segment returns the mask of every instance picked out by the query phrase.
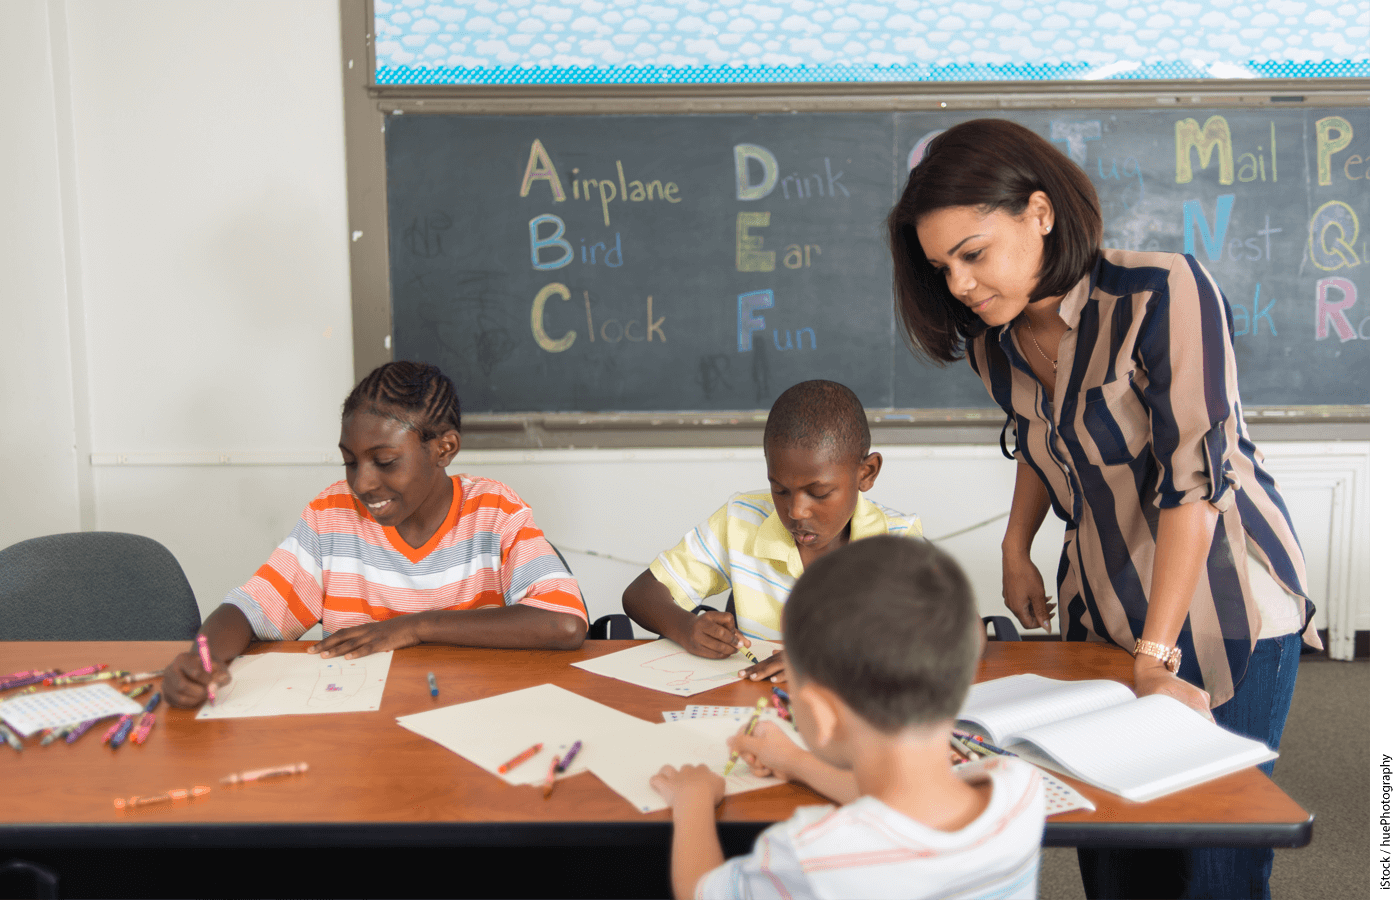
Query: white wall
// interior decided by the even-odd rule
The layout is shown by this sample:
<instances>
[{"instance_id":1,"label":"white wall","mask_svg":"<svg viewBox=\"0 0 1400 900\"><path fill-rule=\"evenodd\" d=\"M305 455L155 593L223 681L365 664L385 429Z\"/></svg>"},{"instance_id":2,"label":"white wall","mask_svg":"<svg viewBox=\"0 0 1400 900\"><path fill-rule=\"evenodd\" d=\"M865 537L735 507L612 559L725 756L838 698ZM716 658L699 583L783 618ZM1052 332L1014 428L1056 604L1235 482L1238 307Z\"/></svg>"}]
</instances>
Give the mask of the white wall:
<instances>
[{"instance_id":1,"label":"white wall","mask_svg":"<svg viewBox=\"0 0 1400 900\"><path fill-rule=\"evenodd\" d=\"M182 562L206 614L265 560L313 495L337 478L338 405L352 383L342 107L336 0L139 0L7 0L0 38L0 77L35 88L17 91L0 151L0 463L8 477L0 479L0 547L38 534L92 527L148 534L167 545ZM620 591L648 561L737 490L762 486L766 476L759 450L480 451L461 455L457 469L506 481L534 506L538 521L556 545L618 557L609 559L566 550L595 616L620 610ZM1368 444L1271 444L1265 447L1298 523L1318 604L1363 628L1369 623ZM996 519L945 542L969 570L985 613L1001 611L998 547L1015 469L993 447L886 448L887 465L871 497L922 517L933 538ZM1034 553L1051 584L1058 554L1059 529L1048 523Z\"/></svg>"}]
</instances>

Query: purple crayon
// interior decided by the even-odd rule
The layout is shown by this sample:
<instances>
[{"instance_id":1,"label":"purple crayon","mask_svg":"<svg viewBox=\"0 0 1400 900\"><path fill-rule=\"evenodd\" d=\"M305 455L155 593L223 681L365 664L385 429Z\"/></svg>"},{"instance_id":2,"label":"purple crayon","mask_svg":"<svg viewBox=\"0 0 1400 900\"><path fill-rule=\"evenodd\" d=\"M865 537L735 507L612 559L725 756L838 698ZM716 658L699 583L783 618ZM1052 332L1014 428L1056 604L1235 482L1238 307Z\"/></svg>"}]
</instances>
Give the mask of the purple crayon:
<instances>
[{"instance_id":1,"label":"purple crayon","mask_svg":"<svg viewBox=\"0 0 1400 900\"><path fill-rule=\"evenodd\" d=\"M92 719L83 722L76 726L66 735L65 740L67 743L72 744L95 725L100 719Z\"/></svg>"},{"instance_id":2,"label":"purple crayon","mask_svg":"<svg viewBox=\"0 0 1400 900\"><path fill-rule=\"evenodd\" d=\"M581 747L581 740L576 740L559 763L556 770L557 772L561 773L565 771L574 759Z\"/></svg>"}]
</instances>

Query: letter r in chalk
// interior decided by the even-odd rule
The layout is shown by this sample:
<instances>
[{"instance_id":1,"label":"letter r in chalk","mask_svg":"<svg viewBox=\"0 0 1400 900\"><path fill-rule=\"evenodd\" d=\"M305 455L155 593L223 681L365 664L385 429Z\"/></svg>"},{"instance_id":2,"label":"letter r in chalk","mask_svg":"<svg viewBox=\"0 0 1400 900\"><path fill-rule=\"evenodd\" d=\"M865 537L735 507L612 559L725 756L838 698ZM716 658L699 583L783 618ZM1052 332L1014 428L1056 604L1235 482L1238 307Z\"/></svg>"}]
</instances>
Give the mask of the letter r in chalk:
<instances>
[{"instance_id":1,"label":"letter r in chalk","mask_svg":"<svg viewBox=\"0 0 1400 900\"><path fill-rule=\"evenodd\" d=\"M766 325L764 317L753 315L756 310L771 308L774 306L774 297L772 289L745 293L738 296L738 351L743 352L752 350L752 335L754 331L764 329Z\"/></svg>"}]
</instances>

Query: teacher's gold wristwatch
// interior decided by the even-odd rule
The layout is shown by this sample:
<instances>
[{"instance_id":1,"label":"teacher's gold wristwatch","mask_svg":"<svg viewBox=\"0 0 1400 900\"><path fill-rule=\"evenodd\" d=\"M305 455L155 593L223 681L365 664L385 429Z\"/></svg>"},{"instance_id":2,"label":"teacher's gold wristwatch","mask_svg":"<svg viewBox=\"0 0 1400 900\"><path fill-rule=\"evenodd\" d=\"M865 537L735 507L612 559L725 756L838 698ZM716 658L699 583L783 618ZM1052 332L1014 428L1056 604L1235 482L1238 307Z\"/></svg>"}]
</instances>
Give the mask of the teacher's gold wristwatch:
<instances>
[{"instance_id":1,"label":"teacher's gold wristwatch","mask_svg":"<svg viewBox=\"0 0 1400 900\"><path fill-rule=\"evenodd\" d=\"M1178 673L1181 664L1182 652L1178 647L1171 647L1155 642L1138 639L1135 644L1134 655L1143 654L1162 662L1170 673L1174 675Z\"/></svg>"}]
</instances>

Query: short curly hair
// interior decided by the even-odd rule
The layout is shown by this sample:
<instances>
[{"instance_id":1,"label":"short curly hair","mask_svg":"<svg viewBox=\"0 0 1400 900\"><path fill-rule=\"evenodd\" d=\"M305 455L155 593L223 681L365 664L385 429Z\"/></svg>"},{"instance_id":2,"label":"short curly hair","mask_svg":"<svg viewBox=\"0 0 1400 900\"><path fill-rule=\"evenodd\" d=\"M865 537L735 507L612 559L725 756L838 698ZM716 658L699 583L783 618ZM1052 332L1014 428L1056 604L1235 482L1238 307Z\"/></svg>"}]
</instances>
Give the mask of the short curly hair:
<instances>
[{"instance_id":1,"label":"short curly hair","mask_svg":"<svg viewBox=\"0 0 1400 900\"><path fill-rule=\"evenodd\" d=\"M863 406L854 391L840 383L824 380L808 380L790 387L780 395L769 412L764 432L764 450L776 447L797 447L805 450L834 452L842 459L862 459L869 453L871 439L868 421Z\"/></svg>"}]
</instances>

